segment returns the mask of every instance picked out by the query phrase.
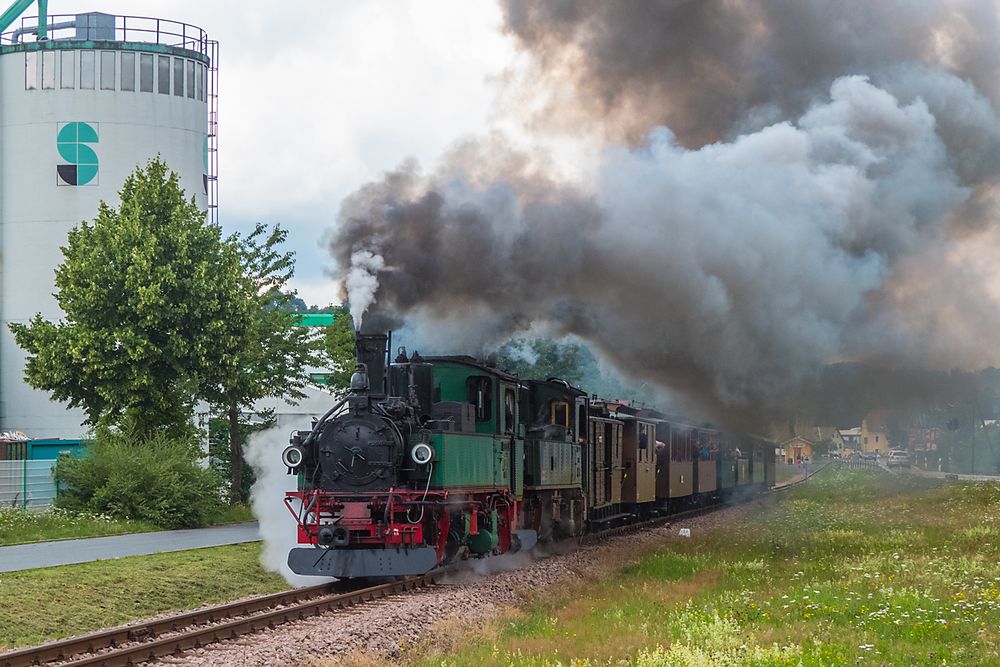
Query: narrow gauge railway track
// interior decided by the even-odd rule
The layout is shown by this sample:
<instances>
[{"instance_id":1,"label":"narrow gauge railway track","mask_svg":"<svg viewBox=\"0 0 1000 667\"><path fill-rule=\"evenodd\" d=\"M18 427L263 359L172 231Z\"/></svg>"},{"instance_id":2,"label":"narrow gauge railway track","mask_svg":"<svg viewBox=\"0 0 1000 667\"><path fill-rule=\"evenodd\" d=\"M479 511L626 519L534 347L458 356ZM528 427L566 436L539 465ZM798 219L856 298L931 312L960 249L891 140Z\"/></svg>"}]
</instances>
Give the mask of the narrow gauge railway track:
<instances>
[{"instance_id":1,"label":"narrow gauge railway track","mask_svg":"<svg viewBox=\"0 0 1000 667\"><path fill-rule=\"evenodd\" d=\"M778 493L795 487L805 483L812 477L830 465L829 461L809 472L803 477L799 479L773 487L772 492Z\"/></svg>"},{"instance_id":2,"label":"narrow gauge railway track","mask_svg":"<svg viewBox=\"0 0 1000 667\"><path fill-rule=\"evenodd\" d=\"M400 581L352 590L348 581L329 583L206 608L78 637L0 654L0 667L29 667L57 662L67 666L124 667L202 647L294 621L434 584L446 570L437 570L426 575L406 578ZM579 542L587 544L656 527L716 511L725 507L727 503L717 503L669 515L606 529L585 536ZM803 479L774 490L778 491L806 482L818 469Z\"/></svg>"},{"instance_id":3,"label":"narrow gauge railway track","mask_svg":"<svg viewBox=\"0 0 1000 667\"><path fill-rule=\"evenodd\" d=\"M216 606L74 638L0 654L0 667L24 667L57 663L78 667L89 666L112 667L127 666L179 653L268 628L433 584L441 573L433 572L426 575L406 578L400 581L352 590L349 582L337 582Z\"/></svg>"}]
</instances>

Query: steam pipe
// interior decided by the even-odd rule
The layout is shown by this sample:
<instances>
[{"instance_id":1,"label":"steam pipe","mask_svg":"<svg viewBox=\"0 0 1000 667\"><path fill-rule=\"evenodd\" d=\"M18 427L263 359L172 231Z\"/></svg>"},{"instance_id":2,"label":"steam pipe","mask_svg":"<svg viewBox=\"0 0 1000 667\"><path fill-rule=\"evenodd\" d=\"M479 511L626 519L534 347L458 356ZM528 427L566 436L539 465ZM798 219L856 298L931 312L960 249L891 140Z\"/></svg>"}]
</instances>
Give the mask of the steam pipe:
<instances>
[{"instance_id":1,"label":"steam pipe","mask_svg":"<svg viewBox=\"0 0 1000 667\"><path fill-rule=\"evenodd\" d=\"M16 0L9 8L0 15L0 34L13 24L15 20L22 15L27 8L34 4L35 0ZM47 12L47 0L37 0L38 4L38 21L37 30L40 41L48 38Z\"/></svg>"},{"instance_id":2,"label":"steam pipe","mask_svg":"<svg viewBox=\"0 0 1000 667\"><path fill-rule=\"evenodd\" d=\"M19 28L12 33L12 43L19 43L21 35L35 33L39 35L39 39L42 40L40 26L32 26ZM46 27L50 30L56 30L76 27L76 21L72 20L53 24Z\"/></svg>"}]
</instances>

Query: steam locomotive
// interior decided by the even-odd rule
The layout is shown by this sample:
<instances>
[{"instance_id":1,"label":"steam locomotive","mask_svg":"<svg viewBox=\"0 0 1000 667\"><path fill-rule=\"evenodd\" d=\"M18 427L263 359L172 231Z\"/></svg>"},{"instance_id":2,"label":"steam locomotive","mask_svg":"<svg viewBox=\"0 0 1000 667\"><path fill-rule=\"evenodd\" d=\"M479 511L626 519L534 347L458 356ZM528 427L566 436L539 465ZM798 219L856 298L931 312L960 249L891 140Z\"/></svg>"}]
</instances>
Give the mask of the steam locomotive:
<instances>
[{"instance_id":1,"label":"steam locomotive","mask_svg":"<svg viewBox=\"0 0 1000 667\"><path fill-rule=\"evenodd\" d=\"M283 500L297 522L299 546L290 550L287 564L298 574L350 578L420 574L457 559L486 557L530 548L539 541L563 538L653 515L671 513L736 494L764 492L774 481L773 443L759 438L737 438L714 429L692 425L651 409L595 398L559 379L523 380L468 356L423 357L400 350L393 363L389 363L392 335L357 335L358 362L348 396L315 421L311 430L294 432L281 459L299 483Z\"/></svg>"}]
</instances>

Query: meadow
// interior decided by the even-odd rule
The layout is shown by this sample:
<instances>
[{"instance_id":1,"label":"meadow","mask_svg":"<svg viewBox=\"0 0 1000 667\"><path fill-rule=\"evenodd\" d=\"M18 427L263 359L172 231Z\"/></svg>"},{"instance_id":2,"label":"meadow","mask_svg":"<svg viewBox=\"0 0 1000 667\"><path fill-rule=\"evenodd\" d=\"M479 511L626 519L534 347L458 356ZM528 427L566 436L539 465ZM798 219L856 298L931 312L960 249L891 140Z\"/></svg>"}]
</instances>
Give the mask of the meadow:
<instances>
[{"instance_id":1,"label":"meadow","mask_svg":"<svg viewBox=\"0 0 1000 667\"><path fill-rule=\"evenodd\" d=\"M1000 665L1000 484L956 484L868 471L829 468L737 523L683 540L676 539L625 564L604 580L547 591L442 655L425 648L410 660L420 665L509 665L538 667L616 665L660 666L925 665Z\"/></svg>"},{"instance_id":2,"label":"meadow","mask_svg":"<svg viewBox=\"0 0 1000 667\"><path fill-rule=\"evenodd\" d=\"M277 592L289 588L281 577L262 568L259 561L262 546L259 542L100 561L0 574L0 651L94 631L167 612L192 609L207 604L221 603L247 596Z\"/></svg>"}]
</instances>

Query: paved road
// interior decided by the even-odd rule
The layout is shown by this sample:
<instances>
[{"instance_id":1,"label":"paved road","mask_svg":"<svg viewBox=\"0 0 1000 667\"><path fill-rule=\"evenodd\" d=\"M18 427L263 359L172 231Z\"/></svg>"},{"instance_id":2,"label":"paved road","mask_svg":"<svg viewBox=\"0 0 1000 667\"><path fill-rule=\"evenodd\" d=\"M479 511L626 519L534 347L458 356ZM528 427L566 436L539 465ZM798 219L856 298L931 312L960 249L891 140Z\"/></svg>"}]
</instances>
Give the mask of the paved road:
<instances>
[{"instance_id":1,"label":"paved road","mask_svg":"<svg viewBox=\"0 0 1000 667\"><path fill-rule=\"evenodd\" d=\"M0 572L7 572L139 555L145 555L256 541L260 539L257 522L251 522L200 529L166 531L83 539L54 541L4 547L0 547Z\"/></svg>"},{"instance_id":2,"label":"paved road","mask_svg":"<svg viewBox=\"0 0 1000 667\"><path fill-rule=\"evenodd\" d=\"M943 479L956 479L962 481L979 481L1000 482L1000 476L962 474L956 474L941 472L920 470L916 468L911 468L909 472L922 476Z\"/></svg>"}]
</instances>

